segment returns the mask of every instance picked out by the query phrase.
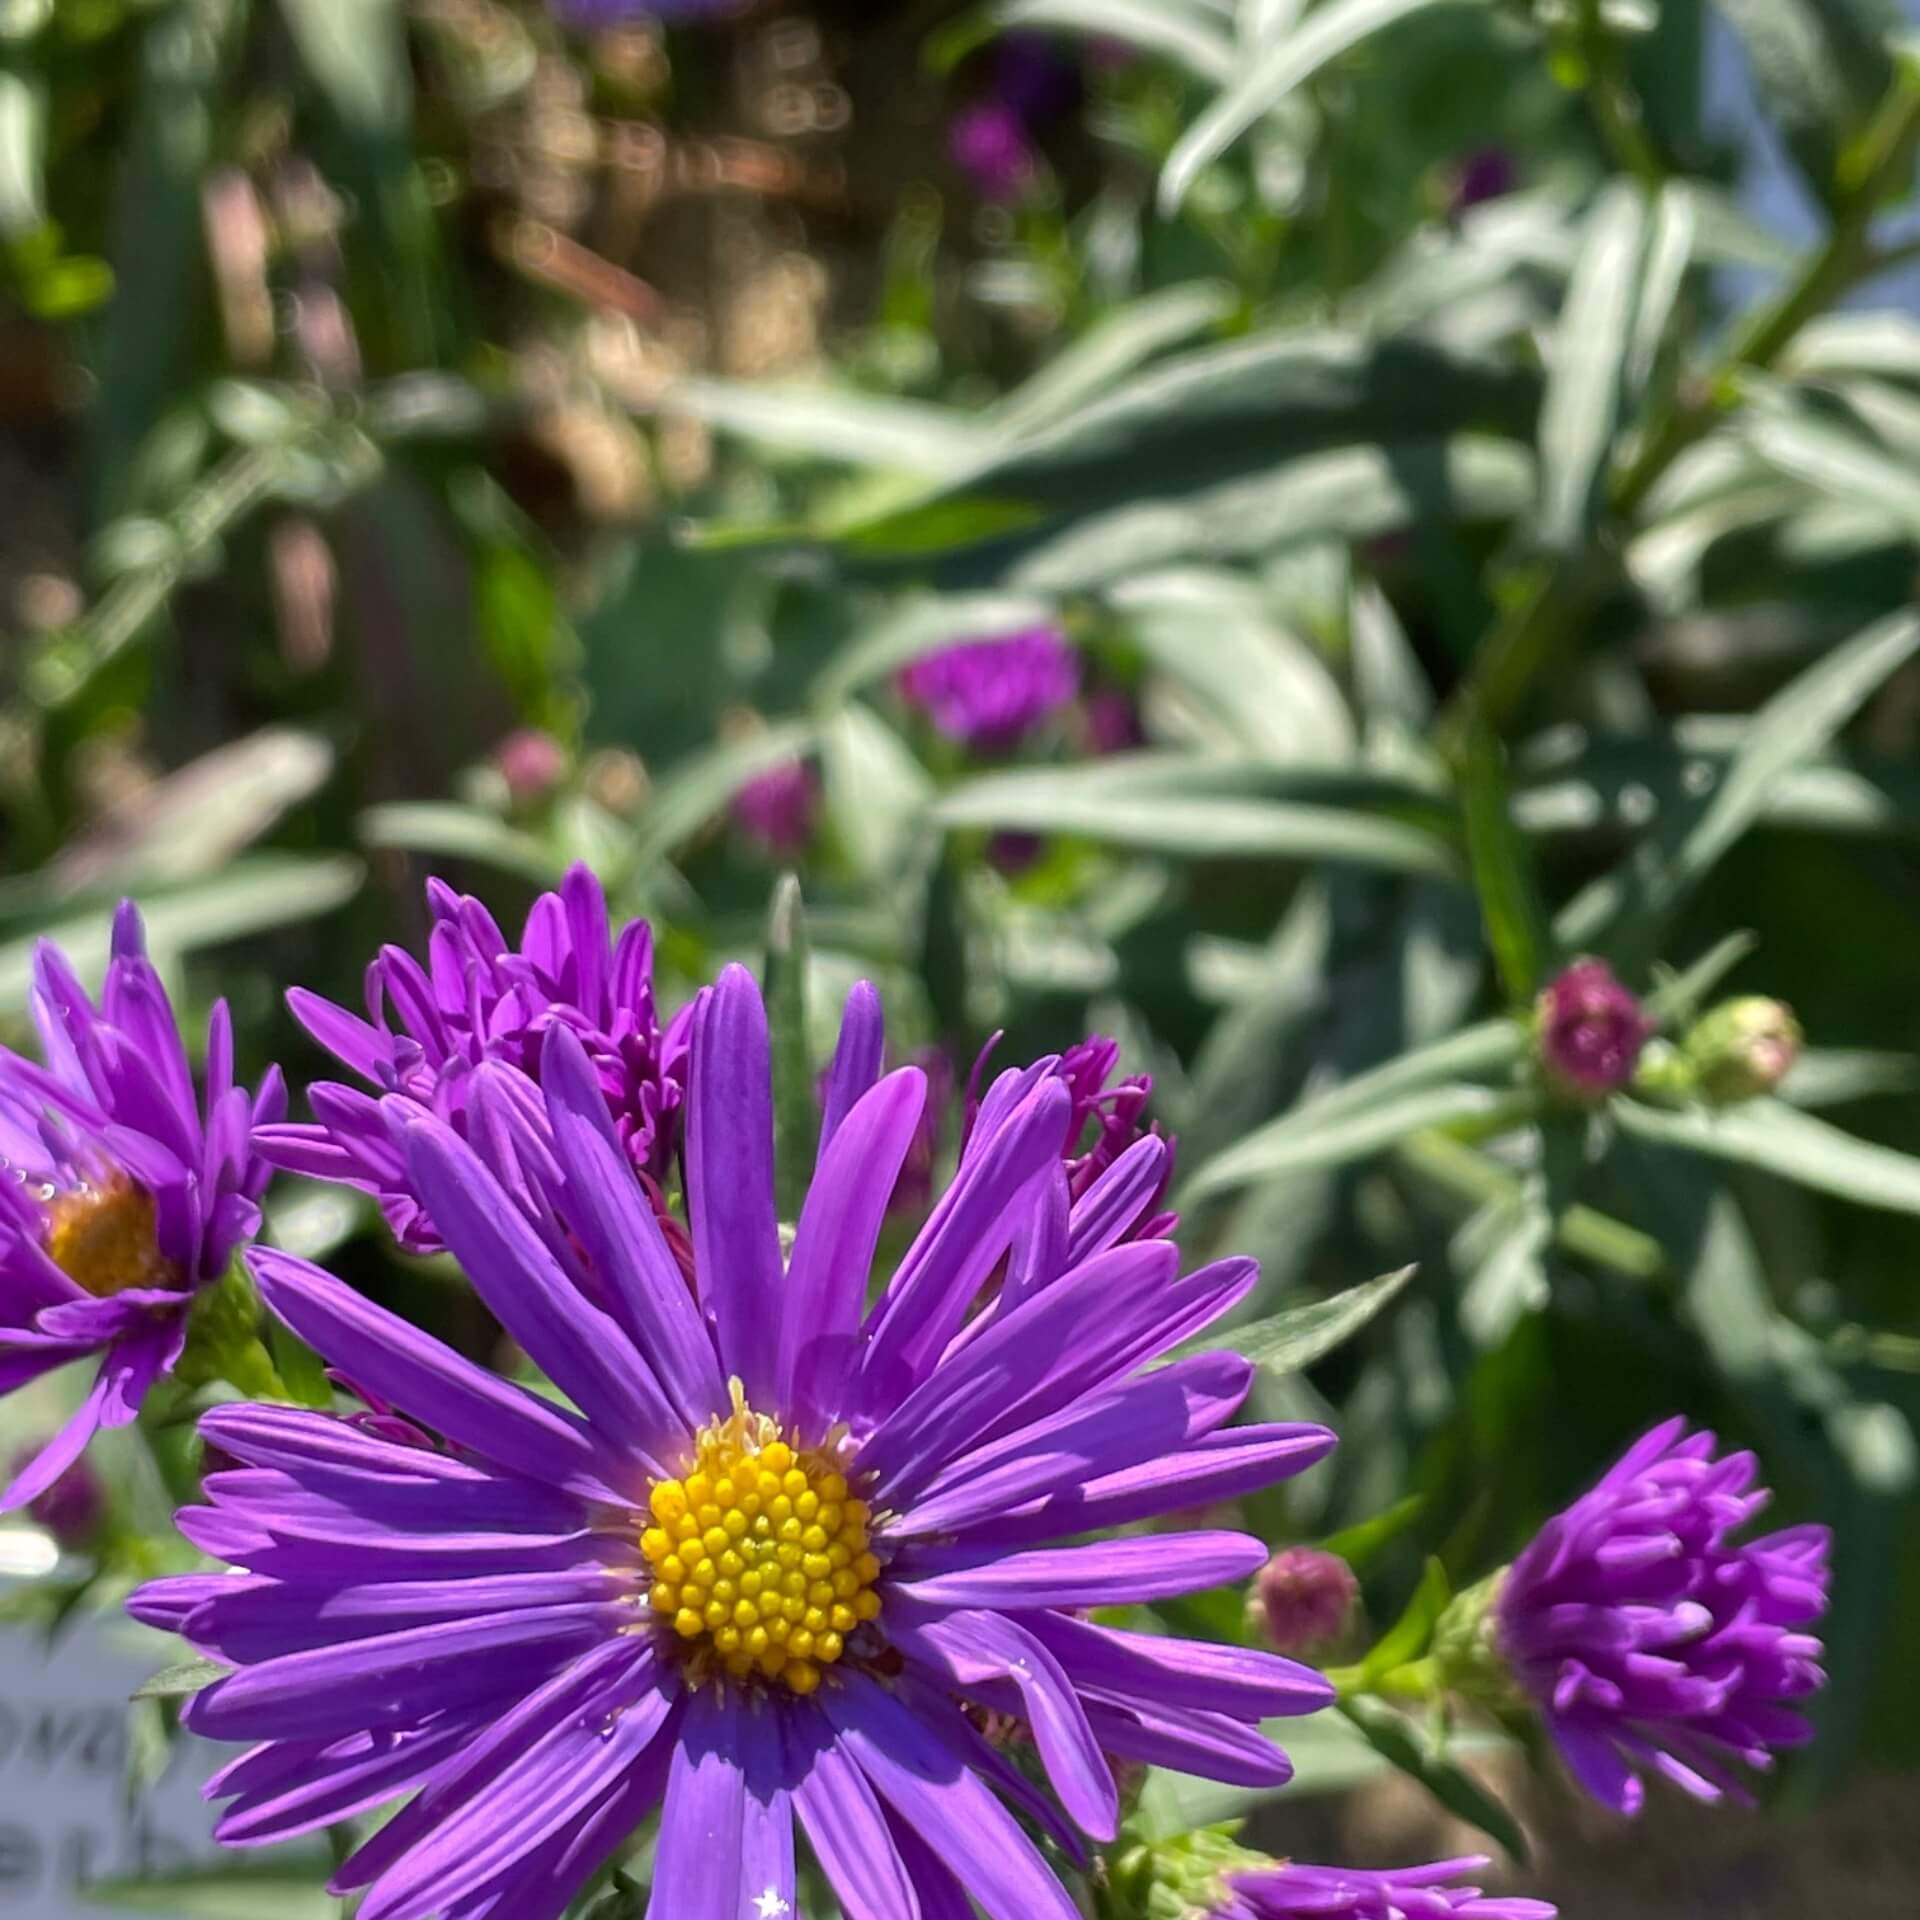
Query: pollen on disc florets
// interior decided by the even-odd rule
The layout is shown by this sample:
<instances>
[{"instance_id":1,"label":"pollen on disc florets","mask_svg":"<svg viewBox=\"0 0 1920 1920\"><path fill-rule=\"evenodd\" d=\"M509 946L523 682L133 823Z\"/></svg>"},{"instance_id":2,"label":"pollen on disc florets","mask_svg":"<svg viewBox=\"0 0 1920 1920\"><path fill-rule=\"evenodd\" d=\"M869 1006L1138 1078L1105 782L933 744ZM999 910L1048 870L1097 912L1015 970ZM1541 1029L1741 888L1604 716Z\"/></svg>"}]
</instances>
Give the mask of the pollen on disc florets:
<instances>
[{"instance_id":1,"label":"pollen on disc florets","mask_svg":"<svg viewBox=\"0 0 1920 1920\"><path fill-rule=\"evenodd\" d=\"M54 1193L46 1203L45 1249L53 1263L90 1294L103 1299L133 1288L164 1289L181 1286L180 1269L162 1253L157 1240L155 1200L145 1188L123 1174L96 1184L84 1184Z\"/></svg>"},{"instance_id":2,"label":"pollen on disc florets","mask_svg":"<svg viewBox=\"0 0 1920 1920\"><path fill-rule=\"evenodd\" d=\"M736 1381L732 1414L707 1426L695 1438L693 1463L683 1478L658 1482L649 1495L652 1522L640 1542L654 1575L649 1597L652 1609L711 1669L741 1680L757 1674L804 1695L818 1690L823 1670L841 1660L850 1635L881 1612L875 1586L881 1564L870 1548L868 1503L854 1496L838 1463L825 1451L795 1447L774 1421L747 1408Z\"/></svg>"}]
</instances>

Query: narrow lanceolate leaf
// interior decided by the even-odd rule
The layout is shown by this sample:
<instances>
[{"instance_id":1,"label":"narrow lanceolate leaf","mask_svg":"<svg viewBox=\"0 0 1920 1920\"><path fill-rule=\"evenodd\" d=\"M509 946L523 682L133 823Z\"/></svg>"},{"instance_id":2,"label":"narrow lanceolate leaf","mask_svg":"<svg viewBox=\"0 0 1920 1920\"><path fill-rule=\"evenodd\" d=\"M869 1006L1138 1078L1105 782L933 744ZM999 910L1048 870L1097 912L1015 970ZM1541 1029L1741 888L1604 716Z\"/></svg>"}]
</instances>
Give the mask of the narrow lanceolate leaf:
<instances>
[{"instance_id":1,"label":"narrow lanceolate leaf","mask_svg":"<svg viewBox=\"0 0 1920 1920\"><path fill-rule=\"evenodd\" d=\"M130 1697L134 1700L185 1698L195 1694L229 1674L233 1669L220 1663L205 1659L195 1659L162 1669L140 1684Z\"/></svg>"},{"instance_id":2,"label":"narrow lanceolate leaf","mask_svg":"<svg viewBox=\"0 0 1920 1920\"><path fill-rule=\"evenodd\" d=\"M1163 214L1176 212L1197 176L1297 87L1357 44L1434 0L1329 0L1261 57L1200 116L1177 143L1163 171L1158 195Z\"/></svg>"},{"instance_id":3,"label":"narrow lanceolate leaf","mask_svg":"<svg viewBox=\"0 0 1920 1920\"><path fill-rule=\"evenodd\" d=\"M1472 1085L1444 1084L1413 1089L1358 1109L1322 1117L1313 1101L1250 1135L1198 1171L1181 1191L1181 1204L1283 1175L1345 1164L1388 1149L1410 1135L1431 1128L1470 1126L1479 1131L1500 1131L1523 1122L1531 1112L1530 1102L1514 1093Z\"/></svg>"},{"instance_id":4,"label":"narrow lanceolate leaf","mask_svg":"<svg viewBox=\"0 0 1920 1920\"><path fill-rule=\"evenodd\" d=\"M1724 979L1759 946L1758 936L1742 929L1724 937L1700 959L1683 970L1664 978L1645 999L1649 1015L1669 1027L1692 1017Z\"/></svg>"},{"instance_id":5,"label":"narrow lanceolate leaf","mask_svg":"<svg viewBox=\"0 0 1920 1920\"><path fill-rule=\"evenodd\" d=\"M1741 438L1762 461L1826 496L1858 505L1889 521L1906 537L1920 541L1920 481L1909 463L1874 442L1865 432L1782 405L1767 405L1751 409L1741 422Z\"/></svg>"},{"instance_id":6,"label":"narrow lanceolate leaf","mask_svg":"<svg viewBox=\"0 0 1920 1920\"><path fill-rule=\"evenodd\" d=\"M1233 75L1235 59L1232 43L1205 9L1179 0L1002 0L993 17L1005 27L1043 28L1106 40L1118 40L1173 60L1201 78L1223 86Z\"/></svg>"},{"instance_id":7,"label":"narrow lanceolate leaf","mask_svg":"<svg viewBox=\"0 0 1920 1920\"><path fill-rule=\"evenodd\" d=\"M1621 416L1625 370L1633 338L1635 295L1647 224L1644 199L1638 187L1618 181L1603 194L1588 217L1549 356L1549 376L1540 423L1541 488L1540 533L1549 545L1567 552L1585 537Z\"/></svg>"},{"instance_id":8,"label":"narrow lanceolate leaf","mask_svg":"<svg viewBox=\"0 0 1920 1920\"><path fill-rule=\"evenodd\" d=\"M1920 1215L1920 1159L1856 1138L1779 1100L1763 1099L1719 1110L1664 1111L1629 1100L1616 1101L1613 1110L1624 1129L1643 1139L1743 1165L1873 1208Z\"/></svg>"},{"instance_id":9,"label":"narrow lanceolate leaf","mask_svg":"<svg viewBox=\"0 0 1920 1920\"><path fill-rule=\"evenodd\" d=\"M1430 1744L1405 1716L1375 1699L1359 1696L1341 1701L1339 1708L1378 1752L1421 1784L1446 1810L1487 1834L1517 1862L1528 1859L1527 1841L1518 1820L1470 1773L1442 1749Z\"/></svg>"},{"instance_id":10,"label":"narrow lanceolate leaf","mask_svg":"<svg viewBox=\"0 0 1920 1920\"><path fill-rule=\"evenodd\" d=\"M359 820L360 837L369 848L392 848L447 858L471 860L526 879L544 888L557 885L566 865L558 851L541 838L506 823L487 809L452 801L393 802L368 809Z\"/></svg>"},{"instance_id":11,"label":"narrow lanceolate leaf","mask_svg":"<svg viewBox=\"0 0 1920 1920\"><path fill-rule=\"evenodd\" d=\"M1504 748L1493 730L1477 718L1468 730L1461 793L1469 858L1488 938L1508 999L1518 1007L1529 1003L1541 984L1545 950L1544 916L1538 900L1529 854L1512 817Z\"/></svg>"},{"instance_id":12,"label":"narrow lanceolate leaf","mask_svg":"<svg viewBox=\"0 0 1920 1920\"><path fill-rule=\"evenodd\" d=\"M776 452L938 477L986 456L993 438L974 419L954 409L814 385L757 383L693 377L672 388L662 403L668 411L688 414L723 432Z\"/></svg>"},{"instance_id":13,"label":"narrow lanceolate leaf","mask_svg":"<svg viewBox=\"0 0 1920 1920\"><path fill-rule=\"evenodd\" d=\"M1224 1349L1236 1352L1275 1376L1297 1373L1316 1363L1355 1335L1392 1302L1411 1280L1417 1268L1410 1265L1324 1300L1289 1309L1198 1343L1193 1351Z\"/></svg>"},{"instance_id":14,"label":"narrow lanceolate leaf","mask_svg":"<svg viewBox=\"0 0 1920 1920\"><path fill-rule=\"evenodd\" d=\"M21 73L0 69L0 238L12 239L35 230L45 218L44 174L46 106L44 86Z\"/></svg>"},{"instance_id":15,"label":"narrow lanceolate leaf","mask_svg":"<svg viewBox=\"0 0 1920 1920\"><path fill-rule=\"evenodd\" d=\"M776 1184L780 1218L791 1223L798 1217L817 1154L820 1119L808 1033L808 941L799 879L789 872L777 882L769 912L765 988L771 1036L776 1152Z\"/></svg>"},{"instance_id":16,"label":"narrow lanceolate leaf","mask_svg":"<svg viewBox=\"0 0 1920 1920\"><path fill-rule=\"evenodd\" d=\"M1603 937L1628 960L1649 958L1669 917L1704 876L1765 811L1783 774L1822 750L1847 725L1873 692L1920 647L1920 616L1903 612L1873 625L1829 652L1777 693L1757 713L1720 780L1686 806L1674 808L1624 868L1586 887L1561 913L1554 930L1564 948L1575 949L1596 945Z\"/></svg>"},{"instance_id":17,"label":"narrow lanceolate leaf","mask_svg":"<svg viewBox=\"0 0 1920 1920\"><path fill-rule=\"evenodd\" d=\"M1624 371L1626 404L1629 408L1645 392L1656 367L1695 247L1699 223L1698 203L1689 184L1672 180L1663 186L1654 204Z\"/></svg>"}]
</instances>

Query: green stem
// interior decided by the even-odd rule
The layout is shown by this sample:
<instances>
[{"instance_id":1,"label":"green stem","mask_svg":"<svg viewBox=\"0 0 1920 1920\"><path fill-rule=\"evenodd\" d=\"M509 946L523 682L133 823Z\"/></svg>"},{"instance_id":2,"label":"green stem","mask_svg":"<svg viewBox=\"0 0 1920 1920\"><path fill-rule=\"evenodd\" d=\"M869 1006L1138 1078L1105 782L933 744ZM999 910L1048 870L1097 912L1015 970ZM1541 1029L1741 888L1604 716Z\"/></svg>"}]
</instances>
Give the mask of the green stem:
<instances>
[{"instance_id":1,"label":"green stem","mask_svg":"<svg viewBox=\"0 0 1920 1920\"><path fill-rule=\"evenodd\" d=\"M1666 168L1648 136L1640 104L1634 92L1619 44L1605 26L1600 0L1581 0L1578 25L1578 46L1590 76L1587 92L1601 135L1620 168L1640 181L1652 193L1665 184Z\"/></svg>"}]
</instances>

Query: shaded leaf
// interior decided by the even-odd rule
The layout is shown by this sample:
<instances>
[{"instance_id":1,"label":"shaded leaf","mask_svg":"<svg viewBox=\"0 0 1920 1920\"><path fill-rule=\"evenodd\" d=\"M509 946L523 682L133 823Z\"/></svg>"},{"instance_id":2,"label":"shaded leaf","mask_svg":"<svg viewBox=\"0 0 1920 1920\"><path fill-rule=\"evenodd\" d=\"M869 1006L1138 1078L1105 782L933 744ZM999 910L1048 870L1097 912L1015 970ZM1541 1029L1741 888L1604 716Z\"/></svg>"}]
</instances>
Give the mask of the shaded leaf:
<instances>
[{"instance_id":1,"label":"shaded leaf","mask_svg":"<svg viewBox=\"0 0 1920 1920\"><path fill-rule=\"evenodd\" d=\"M1410 1283L1417 1269L1411 1265L1323 1300L1289 1309L1196 1344L1193 1351L1226 1350L1238 1353L1274 1376L1301 1373L1358 1333Z\"/></svg>"},{"instance_id":2,"label":"shaded leaf","mask_svg":"<svg viewBox=\"0 0 1920 1920\"><path fill-rule=\"evenodd\" d=\"M814 1169L820 1130L820 1114L809 1042L808 943L804 906L798 877L788 872L776 883L767 924L765 992L771 1038L779 1218L788 1222L796 1221Z\"/></svg>"},{"instance_id":3,"label":"shaded leaf","mask_svg":"<svg viewBox=\"0 0 1920 1920\"><path fill-rule=\"evenodd\" d=\"M1449 1753L1428 1743L1405 1716L1376 1700L1359 1696L1341 1700L1339 1708L1375 1749L1421 1785L1450 1813L1490 1836L1513 1860L1524 1863L1530 1855L1525 1835L1514 1815Z\"/></svg>"},{"instance_id":4,"label":"shaded leaf","mask_svg":"<svg viewBox=\"0 0 1920 1920\"><path fill-rule=\"evenodd\" d=\"M161 1670L142 1683L130 1696L131 1700L172 1699L190 1697L230 1674L234 1668L222 1663L202 1658L177 1664Z\"/></svg>"},{"instance_id":5,"label":"shaded leaf","mask_svg":"<svg viewBox=\"0 0 1920 1920\"><path fill-rule=\"evenodd\" d=\"M1503 748L1497 735L1478 718L1468 728L1461 782L1468 855L1487 935L1508 998L1517 1008L1529 1005L1541 985L1546 959L1544 917L1534 882L1529 854L1513 822Z\"/></svg>"}]
</instances>

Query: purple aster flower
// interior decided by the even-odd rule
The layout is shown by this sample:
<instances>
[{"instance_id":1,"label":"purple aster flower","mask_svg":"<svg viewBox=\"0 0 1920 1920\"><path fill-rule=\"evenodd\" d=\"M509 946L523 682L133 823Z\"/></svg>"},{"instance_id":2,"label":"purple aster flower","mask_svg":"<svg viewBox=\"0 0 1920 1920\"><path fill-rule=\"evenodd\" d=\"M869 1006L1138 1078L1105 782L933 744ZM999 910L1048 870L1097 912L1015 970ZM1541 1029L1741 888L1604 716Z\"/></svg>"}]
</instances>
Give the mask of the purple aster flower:
<instances>
[{"instance_id":1,"label":"purple aster flower","mask_svg":"<svg viewBox=\"0 0 1920 1920\"><path fill-rule=\"evenodd\" d=\"M1829 1533L1823 1526L1797 1526L1740 1544L1731 1538L1769 1501L1750 1452L1714 1457L1715 1438L1675 1418L1647 1434L1594 1488L1546 1525L1501 1581L1492 1616L1493 1641L1537 1706L1567 1762L1584 1787L1611 1810L1633 1815L1643 1803L1640 1767L1650 1765L1697 1798L1745 1797L1726 1762L1766 1769L1775 1749L1802 1744L1811 1729L1787 1704L1822 1686L1821 1642L1806 1630L1827 1607Z\"/></svg>"},{"instance_id":2,"label":"purple aster flower","mask_svg":"<svg viewBox=\"0 0 1920 1920\"><path fill-rule=\"evenodd\" d=\"M1085 94L1079 67L1053 40L1041 34L1015 32L1001 37L994 52L993 96L1013 111L1025 127L1035 130L1070 117L1079 107Z\"/></svg>"},{"instance_id":3,"label":"purple aster flower","mask_svg":"<svg viewBox=\"0 0 1920 1920\"><path fill-rule=\"evenodd\" d=\"M1088 744L1094 755L1105 756L1126 751L1145 745L1146 737L1139 707L1132 695L1118 688L1108 687L1095 690L1086 697L1083 708Z\"/></svg>"},{"instance_id":4,"label":"purple aster flower","mask_svg":"<svg viewBox=\"0 0 1920 1920\"><path fill-rule=\"evenodd\" d=\"M1020 199L1035 176L1039 159L1018 112L1006 102L990 99L974 103L955 114L949 129L949 150L954 163L983 200L1006 203Z\"/></svg>"},{"instance_id":5,"label":"purple aster flower","mask_svg":"<svg viewBox=\"0 0 1920 1920\"><path fill-rule=\"evenodd\" d=\"M1656 1028L1638 998L1620 982L1605 961L1586 957L1565 968L1540 994L1536 1008L1538 1058L1549 1083L1568 1099L1597 1100L1630 1084L1643 1047Z\"/></svg>"},{"instance_id":6,"label":"purple aster flower","mask_svg":"<svg viewBox=\"0 0 1920 1920\"><path fill-rule=\"evenodd\" d=\"M605 896L590 869L576 864L556 892L541 896L530 911L518 949L511 946L481 902L430 879L426 892L433 922L426 968L398 947L385 947L367 971L367 1021L303 988L288 992L289 1008L314 1039L376 1089L438 1114L464 1133L474 1071L487 1060L508 1062L538 1083L546 1040L560 1026L578 1035L591 1061L614 1128L631 1163L658 1185L676 1150L687 1054L687 1012L661 1027L652 990L652 935L645 921L630 922L611 940ZM413 1251L440 1247L375 1097L343 1084L319 1081L308 1090L316 1124L267 1127L260 1136L264 1152L285 1170L343 1183L377 1195L396 1236Z\"/></svg>"},{"instance_id":7,"label":"purple aster flower","mask_svg":"<svg viewBox=\"0 0 1920 1920\"><path fill-rule=\"evenodd\" d=\"M804 761L794 760L775 766L747 781L735 795L732 807L733 817L748 838L763 850L778 857L791 857L805 850L813 838L818 813L819 787L815 774Z\"/></svg>"},{"instance_id":8,"label":"purple aster flower","mask_svg":"<svg viewBox=\"0 0 1920 1920\"><path fill-rule=\"evenodd\" d=\"M492 758L515 807L531 807L550 796L564 778L569 765L567 751L552 734L537 728L520 728L505 736L495 747Z\"/></svg>"},{"instance_id":9,"label":"purple aster flower","mask_svg":"<svg viewBox=\"0 0 1920 1920\"><path fill-rule=\"evenodd\" d=\"M231 1022L224 1002L215 1003L208 1025L204 1100L199 1097L167 992L145 954L140 914L124 901L114 917L109 965L97 1007L56 947L43 942L35 955L31 1007L45 1065L0 1052L0 1392L12 1391L52 1369L94 1354L101 1360L94 1385L68 1424L39 1451L0 1498L0 1512L29 1505L60 1480L99 1428L128 1425L151 1386L180 1360L189 1310L200 1287L223 1276L237 1248L257 1231L270 1168L254 1149L257 1128L285 1112L285 1089L275 1068L252 1095L234 1084Z\"/></svg>"},{"instance_id":10,"label":"purple aster flower","mask_svg":"<svg viewBox=\"0 0 1920 1920\"><path fill-rule=\"evenodd\" d=\"M1271 1644L1283 1652L1301 1654L1337 1640L1345 1629L1359 1596L1358 1582L1349 1564L1336 1554L1308 1546L1290 1546L1277 1551L1259 1576L1255 1592L1260 1624Z\"/></svg>"},{"instance_id":11,"label":"purple aster flower","mask_svg":"<svg viewBox=\"0 0 1920 1920\"><path fill-rule=\"evenodd\" d=\"M982 754L1005 753L1074 699L1079 685L1079 656L1058 627L1049 625L1000 638L961 642L909 664L896 678L903 699L926 714L937 731Z\"/></svg>"},{"instance_id":12,"label":"purple aster flower","mask_svg":"<svg viewBox=\"0 0 1920 1920\"><path fill-rule=\"evenodd\" d=\"M1269 1787L1289 1772L1258 1722L1329 1702L1321 1677L1276 1655L1120 1631L1083 1614L1247 1578L1265 1551L1245 1535L1157 1533L1057 1544L1271 1484L1324 1457L1333 1437L1313 1425L1230 1426L1253 1376L1241 1357L1214 1351L1142 1371L1247 1295L1255 1264L1231 1259L1182 1278L1165 1243L1029 1253L1071 1098L1050 1068L1002 1075L984 1101L972 1154L869 1309L869 1271L888 1197L920 1120L926 1081L910 1066L880 1079L863 1000L831 1071L820 1159L788 1253L775 1214L768 1028L758 988L737 966L696 1002L687 1108L687 1192L699 1295L689 1292L613 1127L591 1058L568 1024L553 1028L539 1088L496 1061L476 1070L471 1141L416 1102L389 1102L396 1142L434 1225L504 1326L565 1397L565 1406L490 1374L304 1261L262 1250L252 1264L271 1309L366 1390L444 1438L444 1453L393 1445L318 1411L229 1404L204 1416L205 1436L241 1463L179 1517L189 1539L246 1574L163 1579L131 1604L236 1670L193 1698L184 1717L199 1735L254 1744L211 1782L223 1842L261 1845L320 1828L400 1794L413 1795L335 1874L366 1920L551 1920L657 1806L652 1920L725 1920L794 1913L796 1823L849 1915L985 1913L993 1920L1076 1920L1078 1909L1009 1807L1082 1856L1075 1830L1110 1838L1119 1814L1109 1755ZM962 1702L1025 1719L1052 1791L1043 1792L980 1735ZM967 1320L984 1277L1013 1250L1022 1278Z\"/></svg>"},{"instance_id":13,"label":"purple aster flower","mask_svg":"<svg viewBox=\"0 0 1920 1920\"><path fill-rule=\"evenodd\" d=\"M1214 1907L1210 1920L1454 1920L1554 1920L1555 1906L1533 1899L1484 1895L1477 1886L1445 1884L1484 1869L1490 1862L1476 1855L1414 1868L1383 1871L1277 1863L1272 1867L1227 1875L1225 1902Z\"/></svg>"}]
</instances>

